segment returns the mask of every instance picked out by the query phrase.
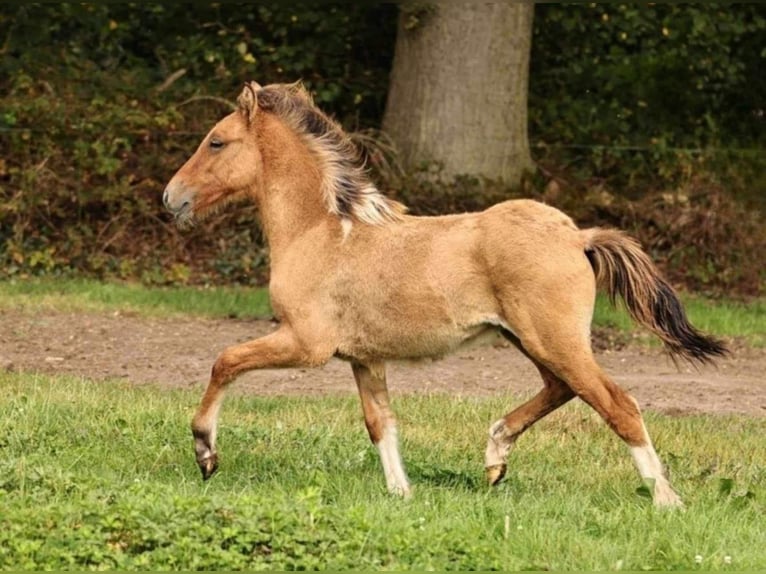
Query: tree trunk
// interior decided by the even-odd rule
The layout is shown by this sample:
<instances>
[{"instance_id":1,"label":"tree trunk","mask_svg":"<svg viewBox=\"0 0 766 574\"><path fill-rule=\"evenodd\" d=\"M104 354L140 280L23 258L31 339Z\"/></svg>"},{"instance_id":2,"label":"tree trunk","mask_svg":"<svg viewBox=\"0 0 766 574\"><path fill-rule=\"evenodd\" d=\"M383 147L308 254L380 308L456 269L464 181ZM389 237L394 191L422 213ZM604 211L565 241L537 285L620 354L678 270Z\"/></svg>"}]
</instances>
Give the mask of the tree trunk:
<instances>
[{"instance_id":1,"label":"tree trunk","mask_svg":"<svg viewBox=\"0 0 766 574\"><path fill-rule=\"evenodd\" d=\"M530 2L482 3L439 2L431 4L405 3L401 8L392 74L383 126L398 148L405 168L418 168L433 162L441 165L445 177L466 174L500 180L512 185L518 184L524 171L534 169L529 150L527 130L527 90L534 4Z\"/></svg>"}]
</instances>

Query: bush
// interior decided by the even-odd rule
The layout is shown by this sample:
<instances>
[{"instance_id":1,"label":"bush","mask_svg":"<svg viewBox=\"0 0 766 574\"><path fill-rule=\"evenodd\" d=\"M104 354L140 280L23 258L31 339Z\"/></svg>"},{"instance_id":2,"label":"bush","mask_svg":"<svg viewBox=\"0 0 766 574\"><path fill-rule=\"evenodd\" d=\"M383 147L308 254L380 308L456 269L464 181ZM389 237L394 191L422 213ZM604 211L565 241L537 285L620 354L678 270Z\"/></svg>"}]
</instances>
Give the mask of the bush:
<instances>
[{"instance_id":1,"label":"bush","mask_svg":"<svg viewBox=\"0 0 766 574\"><path fill-rule=\"evenodd\" d=\"M674 162L677 148L762 147L766 142L763 97L766 92L766 77L761 73L766 55L766 7L755 4L653 4L647 7L630 4L593 3L575 5L543 4L536 6L535 32L530 75L530 128L532 143L558 148L562 155L585 160L587 172L609 177L619 173L624 183L637 170L643 179L653 176L667 177L656 166Z\"/></svg>"},{"instance_id":2,"label":"bush","mask_svg":"<svg viewBox=\"0 0 766 574\"><path fill-rule=\"evenodd\" d=\"M188 234L179 235L162 210L160 196L164 186L248 78L265 83L303 78L321 106L354 130L377 126L383 112L395 37L396 5L210 3L194 5L149 3L83 4L11 3L0 6L0 102L0 275L76 274L157 282L264 282L267 253L250 208L233 210ZM640 219L606 213L597 199L602 190L617 198L627 213L642 213L664 195L689 196L689 209L715 209L715 226L697 237L696 248L675 252L666 262L676 278L690 272L690 285L752 293L760 290L756 272L725 266L747 265L748 257L730 257L731 250L761 245L758 214L766 210L763 149L766 81L760 72L766 53L766 8L756 4L655 5L638 9L628 4L552 5L536 5L529 105L530 137L541 172L518 190L465 178L439 185L414 178L384 177L383 186L413 207L415 213L441 213L479 208L508 197L532 195L562 206L586 223L612 222L631 226L663 258L662 244L686 242L690 233L675 234L681 223L644 228ZM742 220L753 242L730 239L724 230ZM675 213L684 223L683 202L662 206L662 218ZM702 187L715 189L716 204L708 203L711 194L683 191ZM551 180L562 190L558 198L549 193ZM714 147L736 147L736 151L718 152Z\"/></svg>"},{"instance_id":3,"label":"bush","mask_svg":"<svg viewBox=\"0 0 766 574\"><path fill-rule=\"evenodd\" d=\"M81 4L28 4L1 8L0 36L8 39L6 56L0 62L2 98L0 161L0 264L3 275L73 273L102 277L139 278L149 283L187 281L193 267L196 281L262 282L266 253L251 210L221 217L190 234L179 235L163 213L160 200L164 185L215 121L227 110L225 98L234 98L244 79L256 78L265 83L303 78L323 107L344 118L351 125L363 126L381 114L393 39L395 6L361 7L345 6L212 4L195 6L131 3L111 5Z\"/></svg>"}]
</instances>

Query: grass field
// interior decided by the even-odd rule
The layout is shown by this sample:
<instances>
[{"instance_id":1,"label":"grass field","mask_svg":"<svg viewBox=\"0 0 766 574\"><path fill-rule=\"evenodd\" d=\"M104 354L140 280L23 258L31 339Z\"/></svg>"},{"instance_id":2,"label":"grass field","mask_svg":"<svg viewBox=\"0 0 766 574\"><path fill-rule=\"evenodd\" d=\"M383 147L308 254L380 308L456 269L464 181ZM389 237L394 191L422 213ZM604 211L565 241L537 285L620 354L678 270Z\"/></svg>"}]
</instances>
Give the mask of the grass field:
<instances>
[{"instance_id":1,"label":"grass field","mask_svg":"<svg viewBox=\"0 0 766 574\"><path fill-rule=\"evenodd\" d=\"M33 310L82 311L96 312L122 310L158 317L185 314L213 317L266 317L271 313L267 289L248 287L148 287L133 283L107 283L83 279L0 281L0 308L9 306Z\"/></svg>"},{"instance_id":2,"label":"grass field","mask_svg":"<svg viewBox=\"0 0 766 574\"><path fill-rule=\"evenodd\" d=\"M626 448L591 410L574 403L547 418L519 440L506 481L492 490L483 483L483 455L488 425L520 398L474 399L425 396L395 396L404 458L416 492L407 502L387 495L376 451L368 442L357 398L254 398L233 394L223 409L219 445L222 462L220 473L203 484L194 461L188 424L199 399L199 390L172 391L123 383L16 373L0 373L0 552L0 569L271 569L740 570L766 569L766 419L740 416L665 416L649 413L646 418L658 450L687 506L685 511L656 511L636 474ZM152 288L85 281L0 282L0 308L78 312L128 311L149 316L257 317L270 315L267 293L261 289ZM746 305L685 297L692 319L705 330L760 346L766 343L766 304L761 300ZM628 318L599 299L595 325L632 330Z\"/></svg>"},{"instance_id":3,"label":"grass field","mask_svg":"<svg viewBox=\"0 0 766 574\"><path fill-rule=\"evenodd\" d=\"M626 449L591 411L573 404L543 421L519 440L506 481L494 490L484 485L482 459L487 425L514 400L508 397L478 400L407 396L396 399L404 459L415 487L414 498L404 501L386 495L376 451L369 445L356 398L295 399L231 396L224 409L220 435L221 471L206 484L199 480L187 424L199 397L198 391L171 391L69 378L0 374L0 564L1 569L316 569L623 569L742 570L766 568L766 466L766 418L649 415L647 419L655 441L687 506L685 511L656 511L641 487Z\"/></svg>"},{"instance_id":4,"label":"grass field","mask_svg":"<svg viewBox=\"0 0 766 574\"><path fill-rule=\"evenodd\" d=\"M137 284L105 283L88 280L25 280L0 282L0 308L9 306L32 309L54 309L60 311L129 311L151 316L166 316L184 314L213 317L266 317L271 315L267 290L263 288L243 287L221 287L211 288L189 287L145 287ZM766 300L758 299L747 303L716 300L684 294L682 298L693 323L701 329L721 336L740 338L754 346L766 346ZM625 332L635 330L635 325L622 309L612 307L603 296L598 297L593 323L598 327L613 327ZM654 341L654 337L647 337L646 341Z\"/></svg>"}]
</instances>

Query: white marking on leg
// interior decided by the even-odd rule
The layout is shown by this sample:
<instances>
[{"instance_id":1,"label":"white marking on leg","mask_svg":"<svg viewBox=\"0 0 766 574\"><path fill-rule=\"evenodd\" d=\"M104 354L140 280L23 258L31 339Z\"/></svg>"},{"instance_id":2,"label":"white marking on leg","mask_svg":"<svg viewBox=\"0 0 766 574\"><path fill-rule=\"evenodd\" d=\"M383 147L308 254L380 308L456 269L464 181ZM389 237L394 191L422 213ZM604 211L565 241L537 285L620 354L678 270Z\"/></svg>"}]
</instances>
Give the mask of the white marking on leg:
<instances>
[{"instance_id":1,"label":"white marking on leg","mask_svg":"<svg viewBox=\"0 0 766 574\"><path fill-rule=\"evenodd\" d=\"M215 452L215 447L217 432L217 421L222 401L221 395L208 410L204 417L200 420L195 421L195 428L200 431L207 432L208 445L199 441L195 441L195 449L198 461L203 461L213 456Z\"/></svg>"},{"instance_id":2,"label":"white marking on leg","mask_svg":"<svg viewBox=\"0 0 766 574\"><path fill-rule=\"evenodd\" d=\"M210 410L207 423L209 429L210 445L211 450L215 453L215 446L217 434L217 424L222 400L221 396L214 404Z\"/></svg>"},{"instance_id":3,"label":"white marking on leg","mask_svg":"<svg viewBox=\"0 0 766 574\"><path fill-rule=\"evenodd\" d=\"M505 425L505 419L499 419L489 428L489 436L485 456L485 467L488 468L499 465L504 465L515 440L507 435L507 429Z\"/></svg>"},{"instance_id":4,"label":"white marking on leg","mask_svg":"<svg viewBox=\"0 0 766 574\"><path fill-rule=\"evenodd\" d=\"M393 493L406 497L410 495L410 486L399 453L396 426L390 425L384 430L382 439L377 443L387 485L388 490Z\"/></svg>"},{"instance_id":5,"label":"white marking on leg","mask_svg":"<svg viewBox=\"0 0 766 574\"><path fill-rule=\"evenodd\" d=\"M651 443L649 441L647 445L641 446L631 447L631 452L640 475L645 479L652 479L654 482L654 490L653 497L655 505L661 507L682 506L683 504L680 498L671 486L664 473L662 465Z\"/></svg>"}]
</instances>

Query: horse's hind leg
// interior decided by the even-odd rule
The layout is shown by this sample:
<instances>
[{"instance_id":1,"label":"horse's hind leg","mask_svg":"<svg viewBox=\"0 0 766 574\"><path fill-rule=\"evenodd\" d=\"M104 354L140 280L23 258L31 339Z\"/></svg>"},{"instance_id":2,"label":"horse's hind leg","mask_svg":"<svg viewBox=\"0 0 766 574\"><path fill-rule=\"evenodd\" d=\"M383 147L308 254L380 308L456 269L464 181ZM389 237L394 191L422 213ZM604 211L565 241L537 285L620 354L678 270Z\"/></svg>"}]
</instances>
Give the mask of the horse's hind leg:
<instances>
[{"instance_id":1,"label":"horse's hind leg","mask_svg":"<svg viewBox=\"0 0 766 574\"><path fill-rule=\"evenodd\" d=\"M387 485L389 491L406 497L410 494L410 485L403 466L399 452L395 416L390 408L385 373L385 363L380 362L364 364L354 361L352 368L358 388L363 410L366 425L371 441L378 447Z\"/></svg>"},{"instance_id":2,"label":"horse's hind leg","mask_svg":"<svg viewBox=\"0 0 766 574\"><path fill-rule=\"evenodd\" d=\"M566 380L577 395L596 410L612 429L629 447L638 471L642 478L652 480L654 484L653 502L658 506L681 506L683 502L671 486L665 474L663 466L653 446L642 417L637 401L608 377L595 362L591 355L588 361L583 361L577 369L566 374Z\"/></svg>"},{"instance_id":3,"label":"horse's hind leg","mask_svg":"<svg viewBox=\"0 0 766 574\"><path fill-rule=\"evenodd\" d=\"M507 467L507 457L516 440L523 432L537 421L567 402L575 396L573 391L560 379L549 370L538 362L534 361L540 372L545 386L538 394L494 423L490 428L488 442L485 457L485 464L488 482L492 485L497 483L504 477Z\"/></svg>"},{"instance_id":4,"label":"horse's hind leg","mask_svg":"<svg viewBox=\"0 0 766 574\"><path fill-rule=\"evenodd\" d=\"M571 332L567 337L566 321L562 320L553 328L544 330L545 321L540 321L536 324L537 330L530 328L526 340L522 340L525 351L536 360L541 362L583 400L596 410L616 434L629 446L637 468L642 478L654 480L654 501L656 506L680 506L682 502L671 486L664 472L663 467L652 445L637 403L629 394L614 383L601 369L593 357L588 338Z\"/></svg>"}]
</instances>

